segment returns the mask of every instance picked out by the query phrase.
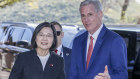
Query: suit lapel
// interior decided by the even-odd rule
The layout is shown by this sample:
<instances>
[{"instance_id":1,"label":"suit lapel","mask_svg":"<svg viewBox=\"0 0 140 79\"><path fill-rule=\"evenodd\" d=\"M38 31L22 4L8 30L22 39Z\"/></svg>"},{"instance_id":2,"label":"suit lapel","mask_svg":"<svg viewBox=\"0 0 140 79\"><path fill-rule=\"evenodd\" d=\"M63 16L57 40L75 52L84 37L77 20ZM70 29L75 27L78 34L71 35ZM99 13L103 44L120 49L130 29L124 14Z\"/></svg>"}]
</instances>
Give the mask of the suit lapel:
<instances>
[{"instance_id":1,"label":"suit lapel","mask_svg":"<svg viewBox=\"0 0 140 79\"><path fill-rule=\"evenodd\" d=\"M32 55L33 59L32 57L33 61L32 59L33 63L36 63L32 65L36 66L36 69L38 69L43 72L43 69L42 64L38 56L37 57L37 53L34 49L33 56ZM51 68L52 67L53 67L54 60L53 62L52 55L53 57L52 53L50 53L50 57L49 57L47 62L46 63L44 70L45 71ZM35 62L35 60L36 60L36 61ZM48 66L48 67L47 68L47 66Z\"/></svg>"},{"instance_id":2,"label":"suit lapel","mask_svg":"<svg viewBox=\"0 0 140 79\"><path fill-rule=\"evenodd\" d=\"M53 54L54 53L50 52L50 56L45 66L44 70L46 73L46 70L49 74L49 70L54 68L54 62L55 62L53 58Z\"/></svg>"},{"instance_id":3,"label":"suit lapel","mask_svg":"<svg viewBox=\"0 0 140 79\"><path fill-rule=\"evenodd\" d=\"M68 56L69 56L71 52L67 50L66 49L63 45L62 47L63 51L63 56L65 60Z\"/></svg>"},{"instance_id":4,"label":"suit lapel","mask_svg":"<svg viewBox=\"0 0 140 79\"><path fill-rule=\"evenodd\" d=\"M64 64L66 64L67 57L66 54L67 51L65 50L63 46L62 45L63 53Z\"/></svg>"},{"instance_id":5,"label":"suit lapel","mask_svg":"<svg viewBox=\"0 0 140 79\"><path fill-rule=\"evenodd\" d=\"M103 42L103 36L105 35L106 29L105 25L103 25L103 27L100 32L96 41L92 54L89 64L89 66L87 72L89 70L91 65L93 64L97 54L98 54L98 50L99 51L101 46Z\"/></svg>"},{"instance_id":6,"label":"suit lapel","mask_svg":"<svg viewBox=\"0 0 140 79\"><path fill-rule=\"evenodd\" d=\"M64 69L66 70L66 66L68 66L66 64L70 62L68 62L69 58L70 52L66 50L67 49L63 46L62 45L63 53L64 65ZM65 71L65 72L66 72L66 71Z\"/></svg>"},{"instance_id":7,"label":"suit lapel","mask_svg":"<svg viewBox=\"0 0 140 79\"><path fill-rule=\"evenodd\" d=\"M37 57L37 53L35 49L34 49L32 53L32 57L31 55L32 58L32 62L35 64L31 64L34 66L31 66L36 68L34 69L38 68L36 69L43 71L42 63L41 62L38 56Z\"/></svg>"},{"instance_id":8,"label":"suit lapel","mask_svg":"<svg viewBox=\"0 0 140 79\"><path fill-rule=\"evenodd\" d=\"M82 53L82 57L83 61L82 59L84 66L83 64L84 68L84 71L88 70L86 68L86 54L87 44L88 32L85 32L85 33L82 38L80 42L81 46L80 44L81 48L82 52L81 50Z\"/></svg>"}]
</instances>

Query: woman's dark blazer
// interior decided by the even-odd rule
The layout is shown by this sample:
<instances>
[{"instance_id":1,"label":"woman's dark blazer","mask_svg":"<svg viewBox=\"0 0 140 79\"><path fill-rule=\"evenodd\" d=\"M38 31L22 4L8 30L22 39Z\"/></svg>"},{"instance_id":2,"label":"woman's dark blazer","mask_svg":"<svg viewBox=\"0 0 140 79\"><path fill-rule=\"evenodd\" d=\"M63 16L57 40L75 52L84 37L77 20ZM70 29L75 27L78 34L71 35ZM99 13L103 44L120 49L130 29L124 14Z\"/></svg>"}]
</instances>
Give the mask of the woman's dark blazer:
<instances>
[{"instance_id":1,"label":"woman's dark blazer","mask_svg":"<svg viewBox=\"0 0 140 79\"><path fill-rule=\"evenodd\" d=\"M40 60L35 50L32 50L27 52L21 53L19 54L14 65L10 74L9 79L65 79L64 70L64 65L63 58L59 56L53 52L50 52L50 56L43 71L43 68Z\"/></svg>"}]
</instances>

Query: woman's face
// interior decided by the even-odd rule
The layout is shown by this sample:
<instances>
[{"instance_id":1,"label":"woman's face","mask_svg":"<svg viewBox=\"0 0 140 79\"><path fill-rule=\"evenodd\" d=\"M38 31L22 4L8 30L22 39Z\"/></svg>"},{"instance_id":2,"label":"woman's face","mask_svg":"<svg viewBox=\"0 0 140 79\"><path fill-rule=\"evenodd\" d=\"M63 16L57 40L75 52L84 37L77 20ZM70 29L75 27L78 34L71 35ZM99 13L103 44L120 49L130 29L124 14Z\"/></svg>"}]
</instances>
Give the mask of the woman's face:
<instances>
[{"instance_id":1,"label":"woman's face","mask_svg":"<svg viewBox=\"0 0 140 79\"><path fill-rule=\"evenodd\" d=\"M44 50L49 50L53 43L53 38L54 40L53 33L53 32L51 28L49 27L44 27L44 29L43 27L37 35L36 40L37 48Z\"/></svg>"}]
</instances>

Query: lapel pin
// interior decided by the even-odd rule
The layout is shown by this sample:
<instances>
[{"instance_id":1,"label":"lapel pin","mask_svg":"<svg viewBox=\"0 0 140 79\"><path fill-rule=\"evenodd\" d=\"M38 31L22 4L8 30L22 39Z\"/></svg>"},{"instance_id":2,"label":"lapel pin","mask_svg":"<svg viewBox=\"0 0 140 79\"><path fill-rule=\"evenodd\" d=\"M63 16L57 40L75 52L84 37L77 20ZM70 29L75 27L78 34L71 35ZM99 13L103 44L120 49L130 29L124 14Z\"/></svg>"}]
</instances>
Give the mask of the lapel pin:
<instances>
[{"instance_id":1,"label":"lapel pin","mask_svg":"<svg viewBox=\"0 0 140 79\"><path fill-rule=\"evenodd\" d=\"M50 64L51 67L53 67L53 64Z\"/></svg>"},{"instance_id":2,"label":"lapel pin","mask_svg":"<svg viewBox=\"0 0 140 79\"><path fill-rule=\"evenodd\" d=\"M66 53L66 56L69 56L69 53Z\"/></svg>"}]
</instances>

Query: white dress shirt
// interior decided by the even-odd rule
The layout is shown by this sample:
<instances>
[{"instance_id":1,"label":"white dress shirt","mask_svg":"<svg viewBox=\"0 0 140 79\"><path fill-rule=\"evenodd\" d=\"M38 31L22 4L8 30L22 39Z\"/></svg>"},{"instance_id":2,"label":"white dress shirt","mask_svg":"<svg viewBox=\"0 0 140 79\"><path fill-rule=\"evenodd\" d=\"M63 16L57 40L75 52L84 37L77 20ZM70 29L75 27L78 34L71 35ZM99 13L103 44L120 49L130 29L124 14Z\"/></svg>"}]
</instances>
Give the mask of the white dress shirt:
<instances>
[{"instance_id":1,"label":"white dress shirt","mask_svg":"<svg viewBox=\"0 0 140 79\"><path fill-rule=\"evenodd\" d=\"M96 32L92 35L88 32L87 45L86 55L86 59L87 61L88 50L90 42L90 37L91 35L94 39L93 40L93 49L94 51L94 47L99 34L103 26L103 23Z\"/></svg>"},{"instance_id":2,"label":"white dress shirt","mask_svg":"<svg viewBox=\"0 0 140 79\"><path fill-rule=\"evenodd\" d=\"M50 53L49 53L45 56L40 56L38 55L39 58L42 64L43 70L44 70L46 64L50 55Z\"/></svg>"},{"instance_id":3,"label":"white dress shirt","mask_svg":"<svg viewBox=\"0 0 140 79\"><path fill-rule=\"evenodd\" d=\"M62 44L56 49L58 50L57 53L59 55L62 57L63 57L63 53Z\"/></svg>"}]
</instances>

